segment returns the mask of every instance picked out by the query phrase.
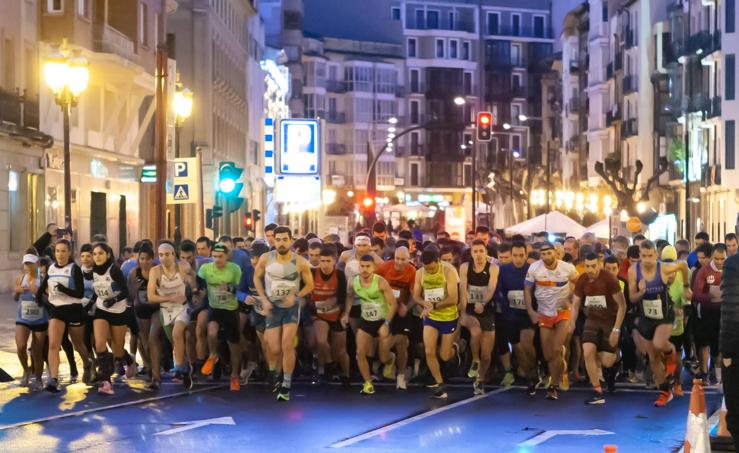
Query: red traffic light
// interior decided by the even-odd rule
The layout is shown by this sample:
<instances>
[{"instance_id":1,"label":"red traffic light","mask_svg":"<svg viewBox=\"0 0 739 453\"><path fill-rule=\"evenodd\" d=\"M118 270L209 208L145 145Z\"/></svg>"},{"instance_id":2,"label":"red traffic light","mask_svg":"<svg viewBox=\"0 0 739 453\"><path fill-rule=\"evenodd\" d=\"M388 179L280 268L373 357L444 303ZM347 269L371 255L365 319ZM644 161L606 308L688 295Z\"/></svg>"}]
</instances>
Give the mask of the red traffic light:
<instances>
[{"instance_id":1,"label":"red traffic light","mask_svg":"<svg viewBox=\"0 0 739 453\"><path fill-rule=\"evenodd\" d=\"M491 120L491 118L489 114L481 114L479 120L479 121L481 125L485 125L490 124Z\"/></svg>"},{"instance_id":2,"label":"red traffic light","mask_svg":"<svg viewBox=\"0 0 739 453\"><path fill-rule=\"evenodd\" d=\"M489 142L492 138L492 129L493 117L491 112L478 112L477 117L477 141Z\"/></svg>"}]
</instances>

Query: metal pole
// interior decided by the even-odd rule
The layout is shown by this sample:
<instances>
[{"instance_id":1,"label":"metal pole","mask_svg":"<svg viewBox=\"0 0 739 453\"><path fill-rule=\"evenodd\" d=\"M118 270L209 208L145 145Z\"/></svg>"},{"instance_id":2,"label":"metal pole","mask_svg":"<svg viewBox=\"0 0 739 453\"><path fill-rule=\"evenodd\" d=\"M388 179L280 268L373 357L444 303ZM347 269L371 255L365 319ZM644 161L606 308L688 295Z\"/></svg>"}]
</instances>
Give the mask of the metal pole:
<instances>
[{"instance_id":1,"label":"metal pole","mask_svg":"<svg viewBox=\"0 0 739 453\"><path fill-rule=\"evenodd\" d=\"M155 163L156 167L155 200L155 240L166 238L166 188L167 166L167 93L168 66L167 49L165 40L166 34L166 0L162 0L158 26L159 34L157 38L156 69L156 112L155 135Z\"/></svg>"},{"instance_id":2,"label":"metal pole","mask_svg":"<svg viewBox=\"0 0 739 453\"><path fill-rule=\"evenodd\" d=\"M63 112L63 131L64 175L64 192L65 214L65 227L71 235L72 233L71 210L71 161L70 138L70 111L71 105L68 93L63 93L60 105Z\"/></svg>"},{"instance_id":3,"label":"metal pole","mask_svg":"<svg viewBox=\"0 0 739 453\"><path fill-rule=\"evenodd\" d=\"M476 201L477 197L476 184L476 169L477 141L476 139L471 151L472 153L471 183L472 188L471 193L471 202L472 206L471 210L472 220L472 224L471 222L473 232L476 228Z\"/></svg>"},{"instance_id":4,"label":"metal pole","mask_svg":"<svg viewBox=\"0 0 739 453\"><path fill-rule=\"evenodd\" d=\"M510 192L511 210L513 218L515 219L515 205L513 197L514 197L513 169L513 150L511 147L509 154L509 176Z\"/></svg>"},{"instance_id":5,"label":"metal pole","mask_svg":"<svg viewBox=\"0 0 739 453\"><path fill-rule=\"evenodd\" d=\"M685 221L684 238L690 240L690 182L689 178L690 166L690 153L689 132L690 118L689 107L685 113L685 129L684 133L685 147ZM690 106L691 73L690 68L690 55L687 55L685 60L686 80L686 95L688 99L688 106ZM691 17L691 2L688 2L688 17ZM690 33L690 20L687 25Z\"/></svg>"},{"instance_id":6,"label":"metal pole","mask_svg":"<svg viewBox=\"0 0 739 453\"><path fill-rule=\"evenodd\" d=\"M203 168L202 147L196 147L196 153L199 176L199 220L200 225L199 230L199 235L204 237L205 233L205 210L204 205L203 172Z\"/></svg>"},{"instance_id":7,"label":"metal pole","mask_svg":"<svg viewBox=\"0 0 739 453\"><path fill-rule=\"evenodd\" d=\"M175 122L175 157L178 158L180 157L180 137L182 126L182 121L178 118ZM182 206L179 204L175 204L175 229L179 229L181 235L183 234L182 229L181 221L182 211Z\"/></svg>"},{"instance_id":8,"label":"metal pole","mask_svg":"<svg viewBox=\"0 0 739 453\"><path fill-rule=\"evenodd\" d=\"M551 211L550 199L550 195L552 190L551 185L551 175L552 171L551 164L551 158L550 141L548 138L546 146L547 166L547 174L546 183L547 189L546 200L546 204L547 214Z\"/></svg>"}]
</instances>

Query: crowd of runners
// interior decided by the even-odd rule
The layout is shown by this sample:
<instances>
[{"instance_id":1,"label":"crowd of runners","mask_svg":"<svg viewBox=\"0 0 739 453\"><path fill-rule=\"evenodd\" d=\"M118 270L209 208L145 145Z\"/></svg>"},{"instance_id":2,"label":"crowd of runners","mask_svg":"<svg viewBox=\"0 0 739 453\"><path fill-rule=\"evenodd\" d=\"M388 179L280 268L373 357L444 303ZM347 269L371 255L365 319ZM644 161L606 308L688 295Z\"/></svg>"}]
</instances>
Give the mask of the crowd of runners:
<instances>
[{"instance_id":1,"label":"crowd of runners","mask_svg":"<svg viewBox=\"0 0 739 453\"><path fill-rule=\"evenodd\" d=\"M408 228L390 232L384 223L376 223L372 228L358 231L343 245L337 235L295 237L289 226L267 225L257 239L224 236L175 242L143 239L117 257L102 235L93 237L91 243L73 244L68 232L53 226L24 255L15 284L17 353L24 370L20 383L34 391L60 392L60 384L80 380L107 395L131 379L147 379L147 387L155 392L166 379L191 389L194 382L218 381L227 375L232 392L249 382L264 381L278 400L288 401L294 379L309 380L316 385L361 383L361 393L372 395L377 381L391 381L399 393L415 382L426 386L432 398L446 399L445 382L468 382L473 395L481 395L489 385L522 385L531 398L540 390L552 401L576 383L593 386L586 404L605 404L605 395L628 383L655 389L657 407L683 395L682 384L687 373L703 380L706 386L721 384L719 337L722 296L721 284L725 258L737 253L737 236L732 232L713 244L705 233L671 243L641 236L612 238L610 246L589 233L581 237L554 237L544 232L530 236L504 237L482 225L467 234L465 243L442 231L430 238ZM64 350L70 370L69 380L59 378L60 350Z\"/></svg>"}]
</instances>

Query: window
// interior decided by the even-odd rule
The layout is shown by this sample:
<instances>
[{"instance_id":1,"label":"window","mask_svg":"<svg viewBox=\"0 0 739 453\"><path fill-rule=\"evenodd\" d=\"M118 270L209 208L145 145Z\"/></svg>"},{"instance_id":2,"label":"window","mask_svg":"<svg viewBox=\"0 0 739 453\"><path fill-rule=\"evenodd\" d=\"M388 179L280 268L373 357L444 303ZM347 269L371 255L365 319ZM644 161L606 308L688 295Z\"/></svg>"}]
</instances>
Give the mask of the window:
<instances>
[{"instance_id":1,"label":"window","mask_svg":"<svg viewBox=\"0 0 739 453\"><path fill-rule=\"evenodd\" d=\"M724 165L727 170L731 170L735 169L735 120L725 120L725 158Z\"/></svg>"},{"instance_id":2,"label":"window","mask_svg":"<svg viewBox=\"0 0 739 453\"><path fill-rule=\"evenodd\" d=\"M518 90L519 92L522 87L521 79L522 81L522 79L520 74L513 74L512 77L512 85L514 93L514 96L518 94L517 92Z\"/></svg>"},{"instance_id":3,"label":"window","mask_svg":"<svg viewBox=\"0 0 739 453\"><path fill-rule=\"evenodd\" d=\"M515 44L511 46L511 64L514 66L522 66L521 57L521 45Z\"/></svg>"},{"instance_id":4,"label":"window","mask_svg":"<svg viewBox=\"0 0 739 453\"><path fill-rule=\"evenodd\" d=\"M453 11L449 11L448 16L448 29L451 30L455 30L456 28L456 13Z\"/></svg>"},{"instance_id":5,"label":"window","mask_svg":"<svg viewBox=\"0 0 739 453\"><path fill-rule=\"evenodd\" d=\"M735 19L736 21L735 14L736 14L735 7L735 0L725 0L725 13L726 17L725 30L723 30L727 33L735 33Z\"/></svg>"},{"instance_id":6,"label":"window","mask_svg":"<svg viewBox=\"0 0 739 453\"><path fill-rule=\"evenodd\" d=\"M470 72L465 72L464 75L463 82L464 94L469 96L473 94L472 91L472 73Z\"/></svg>"},{"instance_id":7,"label":"window","mask_svg":"<svg viewBox=\"0 0 739 453\"><path fill-rule=\"evenodd\" d=\"M411 92L416 93L417 93L421 92L420 85L420 73L418 69L411 69L410 72L410 82Z\"/></svg>"},{"instance_id":8,"label":"window","mask_svg":"<svg viewBox=\"0 0 739 453\"><path fill-rule=\"evenodd\" d=\"M63 12L63 0L47 0L47 11L51 13L59 13Z\"/></svg>"},{"instance_id":9,"label":"window","mask_svg":"<svg viewBox=\"0 0 739 453\"><path fill-rule=\"evenodd\" d=\"M400 20L401 18L401 11L399 7L393 7L391 12L391 16L393 20Z\"/></svg>"},{"instance_id":10,"label":"window","mask_svg":"<svg viewBox=\"0 0 739 453\"><path fill-rule=\"evenodd\" d=\"M499 23L500 15L497 13L488 13L488 34L492 35L496 35L500 33L500 28Z\"/></svg>"},{"instance_id":11,"label":"window","mask_svg":"<svg viewBox=\"0 0 739 453\"><path fill-rule=\"evenodd\" d=\"M420 29L424 29L425 27L425 11L421 9L417 10L415 10L416 22L416 28Z\"/></svg>"},{"instance_id":12,"label":"window","mask_svg":"<svg viewBox=\"0 0 739 453\"><path fill-rule=\"evenodd\" d=\"M89 14L88 1L90 0L77 0L77 9L78 15L84 17L89 18Z\"/></svg>"},{"instance_id":13,"label":"window","mask_svg":"<svg viewBox=\"0 0 739 453\"><path fill-rule=\"evenodd\" d=\"M514 36L518 36L520 35L520 31L521 15L519 14L513 14L511 18L512 23L512 27L511 34Z\"/></svg>"},{"instance_id":14,"label":"window","mask_svg":"<svg viewBox=\"0 0 739 453\"><path fill-rule=\"evenodd\" d=\"M735 54L727 54L725 57L725 100L735 100Z\"/></svg>"},{"instance_id":15,"label":"window","mask_svg":"<svg viewBox=\"0 0 739 453\"><path fill-rule=\"evenodd\" d=\"M419 139L419 133L417 132L412 132L410 138L411 154L417 156L421 154L420 150Z\"/></svg>"},{"instance_id":16,"label":"window","mask_svg":"<svg viewBox=\"0 0 739 453\"><path fill-rule=\"evenodd\" d=\"M3 62L2 79L0 82L8 91L14 91L16 87L15 78L15 48L13 39L6 37L3 42L3 49L1 62Z\"/></svg>"},{"instance_id":17,"label":"window","mask_svg":"<svg viewBox=\"0 0 739 453\"><path fill-rule=\"evenodd\" d=\"M139 6L139 42L145 46L149 46L149 37L147 23L148 25L148 5L142 2Z\"/></svg>"},{"instance_id":18,"label":"window","mask_svg":"<svg viewBox=\"0 0 739 453\"><path fill-rule=\"evenodd\" d=\"M420 108L420 104L419 101L413 100L411 101L410 102L410 122L413 124L419 124L420 120L420 116L419 112Z\"/></svg>"},{"instance_id":19,"label":"window","mask_svg":"<svg viewBox=\"0 0 739 453\"><path fill-rule=\"evenodd\" d=\"M329 100L329 109L328 109L331 116L336 116L337 110L337 100L335 97L331 97L327 100Z\"/></svg>"},{"instance_id":20,"label":"window","mask_svg":"<svg viewBox=\"0 0 739 453\"><path fill-rule=\"evenodd\" d=\"M407 53L409 58L412 58L417 56L417 42L415 38L410 38L408 39L407 48L408 46Z\"/></svg>"},{"instance_id":21,"label":"window","mask_svg":"<svg viewBox=\"0 0 739 453\"><path fill-rule=\"evenodd\" d=\"M439 12L437 11L427 11L426 18L426 28L429 29L439 29Z\"/></svg>"},{"instance_id":22,"label":"window","mask_svg":"<svg viewBox=\"0 0 739 453\"><path fill-rule=\"evenodd\" d=\"M410 185L413 186L420 186L419 169L419 164L417 163L411 163L410 166Z\"/></svg>"},{"instance_id":23,"label":"window","mask_svg":"<svg viewBox=\"0 0 739 453\"><path fill-rule=\"evenodd\" d=\"M465 41L462 45L462 54L461 58L464 60L470 60L470 43L469 41Z\"/></svg>"},{"instance_id":24,"label":"window","mask_svg":"<svg viewBox=\"0 0 739 453\"><path fill-rule=\"evenodd\" d=\"M513 158L518 157L514 154L518 153L520 157L521 149L521 136L517 134L512 134L511 137L511 147L513 154L514 152Z\"/></svg>"},{"instance_id":25,"label":"window","mask_svg":"<svg viewBox=\"0 0 739 453\"><path fill-rule=\"evenodd\" d=\"M456 40L450 40L449 43L449 58L455 59L458 58L458 46L459 42Z\"/></svg>"},{"instance_id":26,"label":"window","mask_svg":"<svg viewBox=\"0 0 739 453\"><path fill-rule=\"evenodd\" d=\"M545 34L544 31L544 17L542 16L534 16L534 36L537 37L543 38Z\"/></svg>"},{"instance_id":27,"label":"window","mask_svg":"<svg viewBox=\"0 0 739 453\"><path fill-rule=\"evenodd\" d=\"M608 22L608 8L607 3L604 2L603 6L602 7L602 22Z\"/></svg>"},{"instance_id":28,"label":"window","mask_svg":"<svg viewBox=\"0 0 739 453\"><path fill-rule=\"evenodd\" d=\"M442 39L437 39L436 42L436 49L435 54L436 58L444 58L444 53L445 55L444 48L444 40Z\"/></svg>"}]
</instances>

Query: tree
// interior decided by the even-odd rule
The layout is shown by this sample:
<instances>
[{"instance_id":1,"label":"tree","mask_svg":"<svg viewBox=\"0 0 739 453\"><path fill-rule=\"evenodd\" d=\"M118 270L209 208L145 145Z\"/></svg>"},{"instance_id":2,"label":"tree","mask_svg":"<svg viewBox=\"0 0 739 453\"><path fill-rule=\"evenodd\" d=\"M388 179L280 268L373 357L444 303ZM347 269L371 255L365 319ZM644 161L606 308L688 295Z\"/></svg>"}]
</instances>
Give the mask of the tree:
<instances>
[{"instance_id":1,"label":"tree","mask_svg":"<svg viewBox=\"0 0 739 453\"><path fill-rule=\"evenodd\" d=\"M605 162L596 162L595 166L595 170L612 190L618 202L618 207L625 210L632 215L636 213L636 204L642 200L648 200L652 187L657 183L660 176L667 171L669 167L669 161L662 156L657 163L657 167L652 175L641 188L637 190L639 179L644 167L640 159L636 161L636 169L633 180L630 184L626 179L621 168L621 161L619 157L616 153L612 153L606 157Z\"/></svg>"}]
</instances>

